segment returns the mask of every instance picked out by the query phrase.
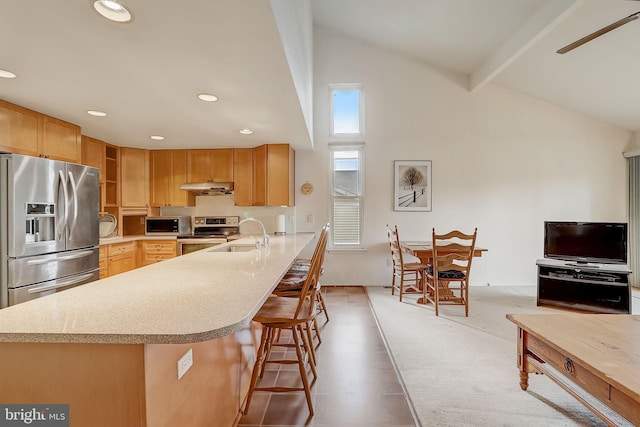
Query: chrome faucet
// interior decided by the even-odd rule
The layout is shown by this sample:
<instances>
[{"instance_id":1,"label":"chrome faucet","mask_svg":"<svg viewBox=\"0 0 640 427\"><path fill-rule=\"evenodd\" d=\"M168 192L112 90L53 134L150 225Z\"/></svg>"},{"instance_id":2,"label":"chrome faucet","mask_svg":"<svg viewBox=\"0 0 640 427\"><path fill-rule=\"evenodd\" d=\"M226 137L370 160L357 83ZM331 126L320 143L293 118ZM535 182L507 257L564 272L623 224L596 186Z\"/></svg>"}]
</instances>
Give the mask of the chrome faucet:
<instances>
[{"instance_id":1,"label":"chrome faucet","mask_svg":"<svg viewBox=\"0 0 640 427\"><path fill-rule=\"evenodd\" d=\"M266 231L264 224L260 221L252 217L248 218L247 218L240 221L239 226L247 222L254 222L260 225L263 235L263 239L262 243L259 244L264 247L268 247L270 243L269 242L269 237Z\"/></svg>"}]
</instances>

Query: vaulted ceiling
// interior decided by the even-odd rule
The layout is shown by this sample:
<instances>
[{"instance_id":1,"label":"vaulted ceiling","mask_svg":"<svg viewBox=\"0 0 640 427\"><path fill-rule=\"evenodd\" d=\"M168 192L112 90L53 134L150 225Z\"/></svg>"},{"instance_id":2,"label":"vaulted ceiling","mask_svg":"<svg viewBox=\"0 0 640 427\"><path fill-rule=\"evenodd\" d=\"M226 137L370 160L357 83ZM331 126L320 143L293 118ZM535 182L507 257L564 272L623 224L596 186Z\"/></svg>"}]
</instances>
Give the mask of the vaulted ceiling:
<instances>
[{"instance_id":1,"label":"vaulted ceiling","mask_svg":"<svg viewBox=\"0 0 640 427\"><path fill-rule=\"evenodd\" d=\"M270 0L194 0L177 4L145 0L125 0L136 16L130 24L108 22L94 11L89 1L0 0L0 68L17 73L16 79L0 79L0 98L81 125L84 134L120 145L145 148L253 146L268 142L288 142L298 149L309 149L312 145ZM640 20L631 22L560 56L557 49L640 10L640 1L619 0L310 0L315 23L383 48L400 52L444 71L468 77L468 90L479 91L488 83L494 83L633 131L640 130ZM203 92L217 94L219 102L204 103L195 96ZM102 110L109 114L101 119L87 115L86 110ZM166 137L160 144L148 139L155 133ZM241 135L238 130L252 128L252 135ZM271 0L278 3L301 0Z\"/></svg>"}]
</instances>

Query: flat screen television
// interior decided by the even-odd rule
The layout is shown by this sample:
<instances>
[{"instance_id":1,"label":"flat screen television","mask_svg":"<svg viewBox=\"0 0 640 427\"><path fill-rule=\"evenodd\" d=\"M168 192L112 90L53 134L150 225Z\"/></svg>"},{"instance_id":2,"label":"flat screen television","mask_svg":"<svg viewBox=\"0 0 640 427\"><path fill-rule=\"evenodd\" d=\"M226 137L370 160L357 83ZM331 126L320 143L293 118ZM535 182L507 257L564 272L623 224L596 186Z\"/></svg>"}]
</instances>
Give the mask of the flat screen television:
<instances>
[{"instance_id":1,"label":"flat screen television","mask_svg":"<svg viewBox=\"0 0 640 427\"><path fill-rule=\"evenodd\" d=\"M583 263L600 263L627 264L627 223L599 222L560 222L546 221L544 225L544 257Z\"/></svg>"}]
</instances>

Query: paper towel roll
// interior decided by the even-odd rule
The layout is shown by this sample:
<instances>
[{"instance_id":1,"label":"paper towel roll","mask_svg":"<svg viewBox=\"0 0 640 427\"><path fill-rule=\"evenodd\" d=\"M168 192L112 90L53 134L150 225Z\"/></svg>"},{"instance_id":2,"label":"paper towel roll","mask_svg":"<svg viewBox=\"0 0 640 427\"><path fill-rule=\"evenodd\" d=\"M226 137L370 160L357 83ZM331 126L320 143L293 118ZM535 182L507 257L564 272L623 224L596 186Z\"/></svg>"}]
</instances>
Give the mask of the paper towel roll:
<instances>
[{"instance_id":1,"label":"paper towel roll","mask_svg":"<svg viewBox=\"0 0 640 427\"><path fill-rule=\"evenodd\" d=\"M285 223L286 223L284 214L280 214L276 216L275 234L279 235L283 235L286 234L286 230Z\"/></svg>"}]
</instances>

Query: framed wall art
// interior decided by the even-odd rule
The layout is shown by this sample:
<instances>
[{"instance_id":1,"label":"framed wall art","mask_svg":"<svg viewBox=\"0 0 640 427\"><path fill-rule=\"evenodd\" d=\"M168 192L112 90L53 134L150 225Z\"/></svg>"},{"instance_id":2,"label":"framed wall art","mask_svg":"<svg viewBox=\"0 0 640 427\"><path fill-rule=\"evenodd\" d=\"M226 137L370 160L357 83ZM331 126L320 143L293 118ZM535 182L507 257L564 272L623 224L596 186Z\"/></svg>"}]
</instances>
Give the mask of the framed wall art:
<instances>
[{"instance_id":1,"label":"framed wall art","mask_svg":"<svg viewBox=\"0 0 640 427\"><path fill-rule=\"evenodd\" d=\"M432 211L431 201L432 197L432 163L428 160L396 160L394 163L394 211Z\"/></svg>"}]
</instances>

